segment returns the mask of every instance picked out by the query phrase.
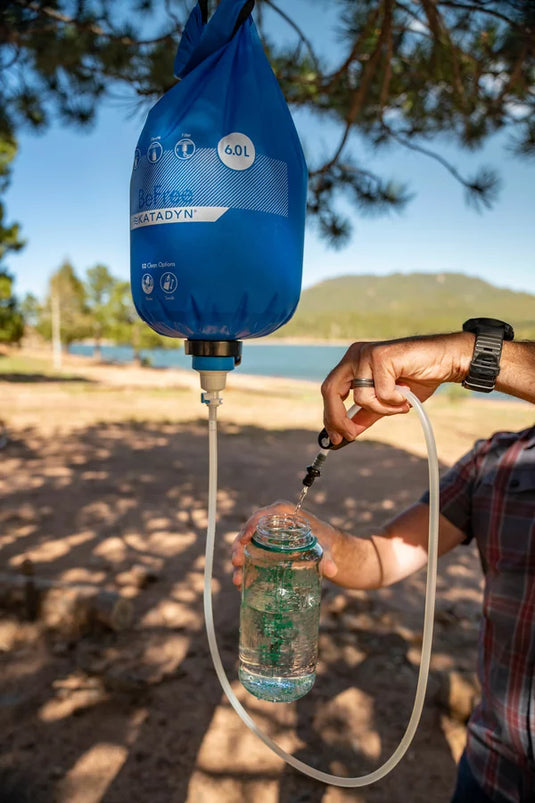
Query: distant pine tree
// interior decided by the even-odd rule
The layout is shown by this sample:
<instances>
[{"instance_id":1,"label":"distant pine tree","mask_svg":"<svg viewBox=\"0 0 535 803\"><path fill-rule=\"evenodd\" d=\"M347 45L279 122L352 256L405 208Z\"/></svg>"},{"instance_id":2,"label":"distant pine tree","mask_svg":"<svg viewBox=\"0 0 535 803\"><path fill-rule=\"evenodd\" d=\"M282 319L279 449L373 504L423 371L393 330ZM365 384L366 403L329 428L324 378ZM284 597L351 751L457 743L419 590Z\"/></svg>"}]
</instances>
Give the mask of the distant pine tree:
<instances>
[{"instance_id":1,"label":"distant pine tree","mask_svg":"<svg viewBox=\"0 0 535 803\"><path fill-rule=\"evenodd\" d=\"M17 300L12 291L13 279L6 270L0 270L0 343L12 344L13 343L19 343L24 333L24 322L22 313Z\"/></svg>"}]
</instances>

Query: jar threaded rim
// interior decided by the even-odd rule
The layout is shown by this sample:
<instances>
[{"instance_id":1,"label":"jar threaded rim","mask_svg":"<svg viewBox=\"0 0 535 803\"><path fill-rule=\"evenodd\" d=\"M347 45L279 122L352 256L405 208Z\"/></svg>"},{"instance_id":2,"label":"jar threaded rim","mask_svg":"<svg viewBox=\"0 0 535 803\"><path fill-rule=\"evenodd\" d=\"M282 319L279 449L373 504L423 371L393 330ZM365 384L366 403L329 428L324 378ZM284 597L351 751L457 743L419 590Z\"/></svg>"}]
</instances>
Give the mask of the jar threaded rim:
<instances>
[{"instance_id":1,"label":"jar threaded rim","mask_svg":"<svg viewBox=\"0 0 535 803\"><path fill-rule=\"evenodd\" d=\"M301 551L309 548L317 542L311 531L309 523L305 518L294 514L273 514L261 517L258 522L253 537L253 542L259 547L279 551Z\"/></svg>"}]
</instances>

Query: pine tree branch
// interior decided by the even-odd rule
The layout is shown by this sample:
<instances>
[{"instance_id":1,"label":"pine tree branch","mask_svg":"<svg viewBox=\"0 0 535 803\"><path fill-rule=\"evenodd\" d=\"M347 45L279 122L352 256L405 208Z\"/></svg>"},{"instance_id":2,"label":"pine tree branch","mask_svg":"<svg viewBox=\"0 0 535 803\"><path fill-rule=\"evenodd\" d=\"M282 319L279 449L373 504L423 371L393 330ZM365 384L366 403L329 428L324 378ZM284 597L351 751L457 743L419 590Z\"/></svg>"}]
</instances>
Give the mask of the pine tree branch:
<instances>
[{"instance_id":1,"label":"pine tree branch","mask_svg":"<svg viewBox=\"0 0 535 803\"><path fill-rule=\"evenodd\" d=\"M356 40L348 56L337 70L326 77L323 87L324 91L328 91L341 75L345 73L353 61L360 60L358 54L363 40L368 36L371 29L374 26L379 15L380 6L379 5L371 11L364 25L360 34Z\"/></svg>"},{"instance_id":2,"label":"pine tree branch","mask_svg":"<svg viewBox=\"0 0 535 803\"><path fill-rule=\"evenodd\" d=\"M391 7L393 0L384 0L383 5L384 12L382 24L376 47L365 65L358 89L354 92L353 100L345 120L345 128L338 146L332 158L314 173L326 173L338 160L346 144L350 131L356 120L361 110L366 97L371 80L375 72L376 67L380 59L387 35L387 29L386 20L388 16L388 9Z\"/></svg>"},{"instance_id":3,"label":"pine tree branch","mask_svg":"<svg viewBox=\"0 0 535 803\"><path fill-rule=\"evenodd\" d=\"M352 164L344 162L338 165L338 166L342 172L349 173L367 178L378 187L382 184L382 179L376 174L370 171L365 169L359 168Z\"/></svg>"},{"instance_id":4,"label":"pine tree branch","mask_svg":"<svg viewBox=\"0 0 535 803\"><path fill-rule=\"evenodd\" d=\"M410 149L423 154L435 160L448 170L454 177L466 187L468 187L468 183L466 181L456 168L443 157L439 154L433 151L415 143L395 132L389 127L385 125L385 127L390 137L402 145Z\"/></svg>"},{"instance_id":5,"label":"pine tree branch","mask_svg":"<svg viewBox=\"0 0 535 803\"><path fill-rule=\"evenodd\" d=\"M403 11L418 24L421 28L425 29L426 26L424 22L414 9L411 8L404 3L399 0L396 0L396 6ZM429 37L429 33L419 30L417 31L412 28L408 28L412 34L417 33Z\"/></svg>"},{"instance_id":6,"label":"pine tree branch","mask_svg":"<svg viewBox=\"0 0 535 803\"><path fill-rule=\"evenodd\" d=\"M101 37L119 42L126 45L143 46L156 44L171 39L174 33L181 33L178 31L170 32L156 38L145 40L135 40L128 36L114 34L113 32L107 31L100 26L93 22L84 22L60 12L49 6L42 6L32 0L29 3L24 0L13 0L19 7L36 12L37 16L45 17L56 21L63 24L72 25L79 30L87 31Z\"/></svg>"},{"instance_id":7,"label":"pine tree branch","mask_svg":"<svg viewBox=\"0 0 535 803\"><path fill-rule=\"evenodd\" d=\"M448 171L458 182L464 186L466 190L473 193L476 188L474 184L462 176L462 174L445 158L436 152L415 143L390 128L387 124L383 123L384 128L392 139L409 149L422 154L436 161ZM480 194L483 194L480 189Z\"/></svg>"},{"instance_id":8,"label":"pine tree branch","mask_svg":"<svg viewBox=\"0 0 535 803\"><path fill-rule=\"evenodd\" d=\"M379 99L379 106L381 117L387 101L392 74L393 40L393 16L394 10L393 3L390 1L385 5L386 35L387 46L385 60L385 69Z\"/></svg>"},{"instance_id":9,"label":"pine tree branch","mask_svg":"<svg viewBox=\"0 0 535 803\"><path fill-rule=\"evenodd\" d=\"M434 0L421 0L424 11L428 20L430 29L434 37L437 44L441 44L445 42L451 55L453 71L453 85L463 109L466 109L466 99L461 77L461 73L457 55L457 50L456 46L452 41L447 27L435 4Z\"/></svg>"},{"instance_id":10,"label":"pine tree branch","mask_svg":"<svg viewBox=\"0 0 535 803\"><path fill-rule=\"evenodd\" d=\"M315 70L319 73L321 72L318 59L310 40L305 35L300 27L296 24L294 20L290 17L271 0L264 0L266 5L273 9L297 34L300 40L306 47L313 62Z\"/></svg>"},{"instance_id":11,"label":"pine tree branch","mask_svg":"<svg viewBox=\"0 0 535 803\"><path fill-rule=\"evenodd\" d=\"M457 2L457 0L438 0L438 5L457 10L464 10L493 17L502 21L509 25L522 31L525 31L525 28L513 19L500 12L493 9L486 8L482 5L476 5L469 3Z\"/></svg>"},{"instance_id":12,"label":"pine tree branch","mask_svg":"<svg viewBox=\"0 0 535 803\"><path fill-rule=\"evenodd\" d=\"M521 76L525 65L525 60L530 51L530 46L526 40L523 45L508 79L503 86L498 96L495 101L496 108L500 108L504 101L506 94Z\"/></svg>"}]
</instances>

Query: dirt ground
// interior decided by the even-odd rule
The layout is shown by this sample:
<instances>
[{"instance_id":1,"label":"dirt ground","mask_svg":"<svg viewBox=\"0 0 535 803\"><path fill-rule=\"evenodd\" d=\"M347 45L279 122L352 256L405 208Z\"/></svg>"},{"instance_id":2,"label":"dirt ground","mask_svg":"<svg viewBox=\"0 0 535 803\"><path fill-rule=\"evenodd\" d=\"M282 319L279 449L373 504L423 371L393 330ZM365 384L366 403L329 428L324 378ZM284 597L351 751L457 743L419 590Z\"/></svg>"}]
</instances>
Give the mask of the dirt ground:
<instances>
[{"instance_id":1,"label":"dirt ground","mask_svg":"<svg viewBox=\"0 0 535 803\"><path fill-rule=\"evenodd\" d=\"M207 424L195 373L96 365L69 358L62 374L51 376L48 364L34 357L34 372L8 370L0 374L1 415L8 437L0 453L0 545L3 575L19 573L29 559L36 577L72 585L89 584L124 595L133 605L134 623L120 633L94 624L71 630L12 604L0 609L0 800L4 803L321 803L447 803L454 784L456 762L464 745L466 716L478 690L474 677L482 577L475 548L461 548L441 561L431 676L420 726L406 757L388 777L371 787L348 791L318 783L285 766L241 722L222 693L211 664L203 625L202 594L207 495ZM230 545L239 527L256 507L298 494L304 469L316 452L315 436L322 423L319 388L309 383L231 376L220 413L218 531L213 590L217 634L223 662L238 696L264 729L297 757L325 771L354 776L376 769L396 748L410 716L419 666L425 572L378 592L346 591L324 582L318 675L314 689L297 704L264 704L246 693L237 681L238 593L231 583ZM428 483L423 443L414 414L378 423L361 442L330 456L326 470L309 495L309 510L355 533L365 534L417 499ZM444 470L478 438L498 429L518 429L532 423L532 407L523 404L465 400L454 403L444 398L428 402Z\"/></svg>"}]
</instances>

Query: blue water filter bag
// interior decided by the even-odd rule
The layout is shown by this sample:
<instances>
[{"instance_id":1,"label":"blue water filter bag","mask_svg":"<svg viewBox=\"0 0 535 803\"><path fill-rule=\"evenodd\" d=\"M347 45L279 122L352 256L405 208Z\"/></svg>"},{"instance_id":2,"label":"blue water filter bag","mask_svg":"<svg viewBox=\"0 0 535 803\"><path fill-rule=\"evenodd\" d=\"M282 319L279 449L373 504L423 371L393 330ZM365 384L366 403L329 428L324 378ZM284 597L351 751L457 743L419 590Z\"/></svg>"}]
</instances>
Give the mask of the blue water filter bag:
<instances>
[{"instance_id":1,"label":"blue water filter bag","mask_svg":"<svg viewBox=\"0 0 535 803\"><path fill-rule=\"evenodd\" d=\"M206 2L198 2L185 26L175 61L175 72L180 81L152 107L136 147L131 182L131 282L133 299L139 315L159 334L189 339L193 354L225 354L212 344L267 335L288 321L298 304L301 285L307 183L307 169L300 142L284 98L267 59L251 16L253 0L223 0L208 22Z\"/></svg>"}]
</instances>

